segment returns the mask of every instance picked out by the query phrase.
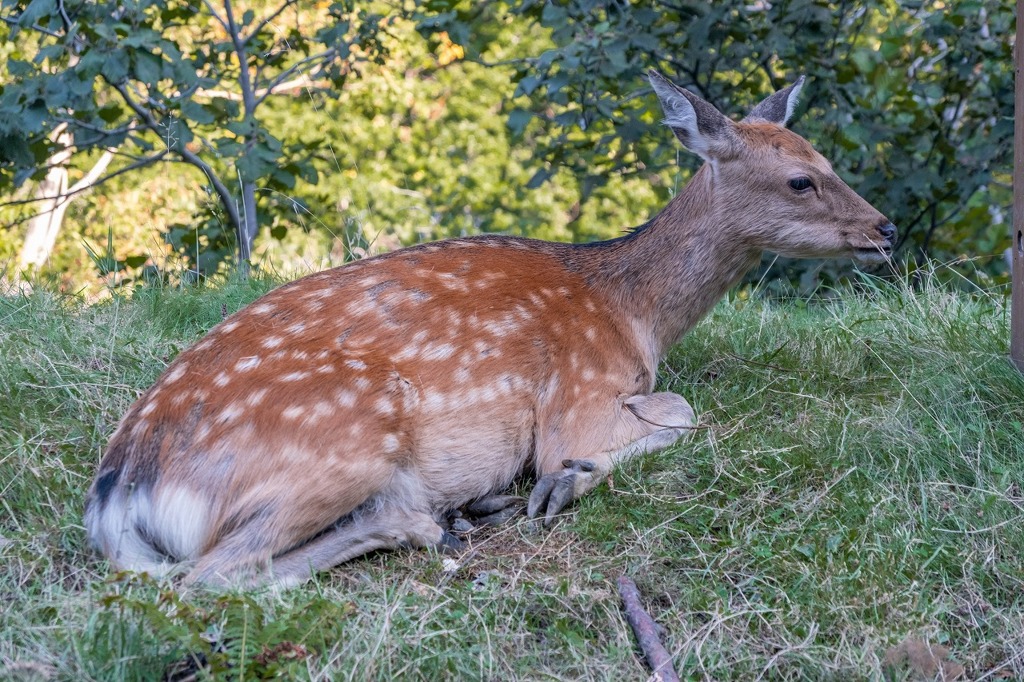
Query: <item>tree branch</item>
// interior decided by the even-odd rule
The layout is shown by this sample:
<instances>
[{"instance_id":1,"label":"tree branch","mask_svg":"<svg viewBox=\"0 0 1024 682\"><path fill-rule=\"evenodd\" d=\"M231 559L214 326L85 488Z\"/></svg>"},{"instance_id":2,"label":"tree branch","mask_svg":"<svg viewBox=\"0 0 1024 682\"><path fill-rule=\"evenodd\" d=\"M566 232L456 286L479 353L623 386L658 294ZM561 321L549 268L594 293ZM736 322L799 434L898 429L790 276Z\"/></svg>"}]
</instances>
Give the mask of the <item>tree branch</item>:
<instances>
[{"instance_id":1,"label":"tree branch","mask_svg":"<svg viewBox=\"0 0 1024 682\"><path fill-rule=\"evenodd\" d=\"M661 643L658 636L656 623L644 609L640 601L640 593L634 581L626 576L620 576L618 580L618 588L622 598L626 617L637 639L639 645L654 674L654 678L666 682L679 682L679 678L672 664L671 656Z\"/></svg>"},{"instance_id":2,"label":"tree branch","mask_svg":"<svg viewBox=\"0 0 1024 682\"><path fill-rule=\"evenodd\" d=\"M224 0L224 6L229 36L234 46L239 63L240 72L239 77L239 85L241 89L243 105L245 109L246 117L254 116L254 111L258 103L253 90L247 52L245 43L242 39L235 21L231 0Z\"/></svg>"},{"instance_id":3,"label":"tree branch","mask_svg":"<svg viewBox=\"0 0 1024 682\"><path fill-rule=\"evenodd\" d=\"M20 27L22 28L27 28L49 36L55 38L64 38L64 36L58 33L42 27L36 24L26 27ZM6 23L12 26L21 26L17 18L7 17L6 16L1 19Z\"/></svg>"},{"instance_id":4,"label":"tree branch","mask_svg":"<svg viewBox=\"0 0 1024 682\"><path fill-rule=\"evenodd\" d=\"M286 0L283 4L257 24L248 35L242 38L242 44L246 45L268 25L272 22L290 6L296 4L297 0Z\"/></svg>"},{"instance_id":5,"label":"tree branch","mask_svg":"<svg viewBox=\"0 0 1024 682\"><path fill-rule=\"evenodd\" d=\"M312 87L317 88L329 88L329 82L325 80L312 80L309 75L303 75L297 78L280 83L271 88L260 88L255 90L257 104L268 96L282 93L286 91ZM223 90L201 90L195 92L196 96L212 98L222 98L234 101L241 101L243 96L234 92Z\"/></svg>"},{"instance_id":6,"label":"tree branch","mask_svg":"<svg viewBox=\"0 0 1024 682\"><path fill-rule=\"evenodd\" d=\"M183 146L174 150L184 161L193 165L200 169L207 177L221 201L230 220L237 230L241 230L242 228L235 200L227 186L217 177L212 168L197 155ZM108 83L120 94L128 106L134 111L152 128L158 127L157 122L150 111L135 101L129 94L123 84L113 84L108 79Z\"/></svg>"},{"instance_id":7,"label":"tree branch","mask_svg":"<svg viewBox=\"0 0 1024 682\"><path fill-rule=\"evenodd\" d=\"M307 56L281 73L271 81L263 91L263 95L256 99L254 106L259 106L266 98L270 94L290 77L299 72L310 63L318 61L325 62L334 57L337 53L337 48L328 48L328 49L314 55Z\"/></svg>"},{"instance_id":8,"label":"tree branch","mask_svg":"<svg viewBox=\"0 0 1024 682\"><path fill-rule=\"evenodd\" d=\"M94 181L90 176L99 175L106 168L114 154L114 150L106 150L103 156L86 176L66 191L55 195L8 201L0 204L0 208L31 204L46 201L58 201L62 203L73 196L103 184L110 180L123 174L152 164L163 159L170 151L164 150L152 156L144 157L133 163ZM19 219L5 226L9 228L48 212L52 209ZM106 158L109 153L110 158Z\"/></svg>"},{"instance_id":9,"label":"tree branch","mask_svg":"<svg viewBox=\"0 0 1024 682\"><path fill-rule=\"evenodd\" d=\"M229 36L232 35L228 25L225 21L217 12L209 0L203 0L203 3L210 12L213 17L222 27Z\"/></svg>"}]
</instances>

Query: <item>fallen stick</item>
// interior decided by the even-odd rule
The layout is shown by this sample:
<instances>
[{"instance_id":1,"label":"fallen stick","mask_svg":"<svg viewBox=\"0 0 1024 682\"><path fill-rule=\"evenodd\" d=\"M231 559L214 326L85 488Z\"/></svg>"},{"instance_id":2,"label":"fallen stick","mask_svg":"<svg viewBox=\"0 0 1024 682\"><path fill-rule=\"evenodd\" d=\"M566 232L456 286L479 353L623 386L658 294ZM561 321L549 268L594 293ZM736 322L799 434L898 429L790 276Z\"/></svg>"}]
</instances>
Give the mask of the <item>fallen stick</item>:
<instances>
[{"instance_id":1,"label":"fallen stick","mask_svg":"<svg viewBox=\"0 0 1024 682\"><path fill-rule=\"evenodd\" d=\"M623 602L626 617L635 635L641 650L654 673L653 678L665 682L679 682L679 678L673 666L671 657L667 650L663 647L657 634L657 625L641 604L639 591L634 581L626 576L619 576L618 587Z\"/></svg>"}]
</instances>

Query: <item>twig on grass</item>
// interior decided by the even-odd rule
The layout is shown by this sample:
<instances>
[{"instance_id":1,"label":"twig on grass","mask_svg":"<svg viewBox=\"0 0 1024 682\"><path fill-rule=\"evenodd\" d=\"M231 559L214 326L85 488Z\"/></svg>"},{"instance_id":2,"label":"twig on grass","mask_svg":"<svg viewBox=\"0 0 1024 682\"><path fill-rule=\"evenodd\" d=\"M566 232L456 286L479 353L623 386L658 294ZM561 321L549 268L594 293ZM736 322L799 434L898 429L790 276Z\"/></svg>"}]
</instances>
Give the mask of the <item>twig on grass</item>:
<instances>
[{"instance_id":1,"label":"twig on grass","mask_svg":"<svg viewBox=\"0 0 1024 682\"><path fill-rule=\"evenodd\" d=\"M626 576L619 576L618 587L623 603L626 617L635 635L641 650L654 674L653 678L665 682L679 682L679 678L673 667L670 654L662 645L658 636L656 623L641 605L639 591L634 581Z\"/></svg>"}]
</instances>

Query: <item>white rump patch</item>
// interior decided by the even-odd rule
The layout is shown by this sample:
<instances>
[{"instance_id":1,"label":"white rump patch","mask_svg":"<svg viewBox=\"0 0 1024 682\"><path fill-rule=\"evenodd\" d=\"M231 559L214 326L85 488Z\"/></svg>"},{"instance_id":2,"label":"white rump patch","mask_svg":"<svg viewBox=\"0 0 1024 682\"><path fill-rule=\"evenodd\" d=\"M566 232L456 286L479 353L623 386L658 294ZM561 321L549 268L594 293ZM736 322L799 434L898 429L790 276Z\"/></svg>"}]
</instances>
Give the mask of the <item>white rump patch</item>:
<instances>
[{"instance_id":1,"label":"white rump patch","mask_svg":"<svg viewBox=\"0 0 1024 682\"><path fill-rule=\"evenodd\" d=\"M157 502L154 508L148 527L153 536L158 539L160 545L180 560L187 560L196 558L205 542L208 530L208 515L209 502L206 498L184 487L161 486L157 494Z\"/></svg>"}]
</instances>

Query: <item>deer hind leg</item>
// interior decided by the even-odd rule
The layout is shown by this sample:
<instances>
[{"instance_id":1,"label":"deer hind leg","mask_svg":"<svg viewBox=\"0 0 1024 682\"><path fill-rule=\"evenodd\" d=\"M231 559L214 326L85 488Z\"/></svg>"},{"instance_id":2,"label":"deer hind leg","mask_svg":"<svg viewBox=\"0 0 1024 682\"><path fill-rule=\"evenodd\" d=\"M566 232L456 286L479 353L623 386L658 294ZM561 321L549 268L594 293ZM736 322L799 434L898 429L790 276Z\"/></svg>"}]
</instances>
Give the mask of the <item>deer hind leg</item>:
<instances>
[{"instance_id":1,"label":"deer hind leg","mask_svg":"<svg viewBox=\"0 0 1024 682\"><path fill-rule=\"evenodd\" d=\"M356 512L312 540L275 558L260 582L270 582L283 587L291 587L307 581L316 573L375 550L405 547L437 547L445 549L462 549L463 543L442 528L431 515L425 512L391 508L368 512Z\"/></svg>"},{"instance_id":2,"label":"deer hind leg","mask_svg":"<svg viewBox=\"0 0 1024 682\"><path fill-rule=\"evenodd\" d=\"M532 519L543 511L545 526L549 525L557 514L571 501L580 497L594 488L609 474L616 463L668 447L684 436L695 423L695 415L687 401L677 394L664 392L647 395L632 396L624 401L623 406L635 419L634 423L648 432L621 448L596 453L586 458L561 460L562 468L542 475L530 496L526 514Z\"/></svg>"}]
</instances>

